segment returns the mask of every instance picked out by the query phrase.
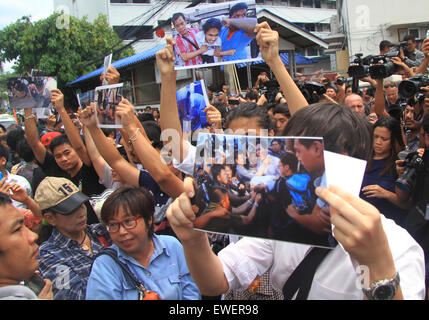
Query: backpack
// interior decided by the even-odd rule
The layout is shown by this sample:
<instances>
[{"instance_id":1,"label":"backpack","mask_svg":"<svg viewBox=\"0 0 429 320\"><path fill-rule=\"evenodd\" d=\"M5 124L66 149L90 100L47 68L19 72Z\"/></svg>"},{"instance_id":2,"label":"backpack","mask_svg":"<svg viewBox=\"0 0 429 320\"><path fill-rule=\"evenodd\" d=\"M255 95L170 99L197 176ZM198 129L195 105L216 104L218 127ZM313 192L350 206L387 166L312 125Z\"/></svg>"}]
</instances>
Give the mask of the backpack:
<instances>
[{"instance_id":1,"label":"backpack","mask_svg":"<svg viewBox=\"0 0 429 320\"><path fill-rule=\"evenodd\" d=\"M311 179L309 175L305 174L296 174L289 178L286 182L287 187L289 188L289 192L292 198L292 204L302 213L310 213L313 208L316 200L312 197L310 185Z\"/></svg>"}]
</instances>

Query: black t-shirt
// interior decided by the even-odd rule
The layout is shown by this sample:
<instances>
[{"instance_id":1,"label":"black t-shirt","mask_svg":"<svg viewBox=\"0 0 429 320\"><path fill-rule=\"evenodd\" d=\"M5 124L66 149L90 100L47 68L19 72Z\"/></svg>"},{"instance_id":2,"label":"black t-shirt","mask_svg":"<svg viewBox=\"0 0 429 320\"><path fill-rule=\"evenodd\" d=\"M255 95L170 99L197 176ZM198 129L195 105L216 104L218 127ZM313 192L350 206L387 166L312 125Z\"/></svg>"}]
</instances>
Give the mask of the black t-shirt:
<instances>
[{"instance_id":1,"label":"black t-shirt","mask_svg":"<svg viewBox=\"0 0 429 320\"><path fill-rule=\"evenodd\" d=\"M105 187L99 183L99 178L93 166L88 167L84 163L77 174L73 178L65 171L60 168L56 162L53 154L49 152L46 152L45 160L43 164L39 164L45 175L41 174L37 176L37 179L33 178L33 190L36 190L41 181L46 177L49 176L65 178L71 181L80 189L82 193L89 197L100 194L105 191ZM100 223L91 205L87 202L88 216L88 224Z\"/></svg>"}]
</instances>

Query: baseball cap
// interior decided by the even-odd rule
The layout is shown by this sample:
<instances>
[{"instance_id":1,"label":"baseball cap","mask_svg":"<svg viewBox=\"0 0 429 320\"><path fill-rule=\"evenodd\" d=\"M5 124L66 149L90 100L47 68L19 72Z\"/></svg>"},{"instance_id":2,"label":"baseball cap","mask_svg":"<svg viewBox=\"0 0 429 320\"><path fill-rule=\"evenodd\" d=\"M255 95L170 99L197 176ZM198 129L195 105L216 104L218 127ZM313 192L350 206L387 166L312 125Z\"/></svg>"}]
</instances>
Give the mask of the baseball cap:
<instances>
[{"instance_id":1,"label":"baseball cap","mask_svg":"<svg viewBox=\"0 0 429 320\"><path fill-rule=\"evenodd\" d=\"M49 132L42 136L41 141L44 146L47 147L49 146L53 139L63 134L59 133L60 132Z\"/></svg>"},{"instance_id":2,"label":"baseball cap","mask_svg":"<svg viewBox=\"0 0 429 320\"><path fill-rule=\"evenodd\" d=\"M63 215L69 215L76 211L81 205L89 200L89 197L80 192L78 188L70 180L63 178L51 177L47 177L38 186L34 199L39 205L42 211L49 209L49 211Z\"/></svg>"}]
</instances>

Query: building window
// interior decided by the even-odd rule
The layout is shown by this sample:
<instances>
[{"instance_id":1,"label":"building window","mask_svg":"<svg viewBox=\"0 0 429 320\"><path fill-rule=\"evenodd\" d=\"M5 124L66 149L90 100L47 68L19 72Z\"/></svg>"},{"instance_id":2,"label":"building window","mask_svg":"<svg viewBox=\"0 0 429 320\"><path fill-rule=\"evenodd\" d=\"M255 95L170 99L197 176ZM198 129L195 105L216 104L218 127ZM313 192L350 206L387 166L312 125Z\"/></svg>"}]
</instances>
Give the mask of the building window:
<instances>
[{"instance_id":1,"label":"building window","mask_svg":"<svg viewBox=\"0 0 429 320\"><path fill-rule=\"evenodd\" d=\"M301 0L290 0L290 6L293 7L301 7Z\"/></svg>"},{"instance_id":2,"label":"building window","mask_svg":"<svg viewBox=\"0 0 429 320\"><path fill-rule=\"evenodd\" d=\"M313 48L308 48L307 51L308 56L317 56L319 55L319 51L317 47L311 47Z\"/></svg>"},{"instance_id":3,"label":"building window","mask_svg":"<svg viewBox=\"0 0 429 320\"><path fill-rule=\"evenodd\" d=\"M122 40L148 39L152 39L154 38L153 33L153 28L150 26L113 26L114 31L115 31Z\"/></svg>"},{"instance_id":4,"label":"building window","mask_svg":"<svg viewBox=\"0 0 429 320\"><path fill-rule=\"evenodd\" d=\"M303 7L312 8L313 6L313 0L303 0Z\"/></svg>"}]
</instances>

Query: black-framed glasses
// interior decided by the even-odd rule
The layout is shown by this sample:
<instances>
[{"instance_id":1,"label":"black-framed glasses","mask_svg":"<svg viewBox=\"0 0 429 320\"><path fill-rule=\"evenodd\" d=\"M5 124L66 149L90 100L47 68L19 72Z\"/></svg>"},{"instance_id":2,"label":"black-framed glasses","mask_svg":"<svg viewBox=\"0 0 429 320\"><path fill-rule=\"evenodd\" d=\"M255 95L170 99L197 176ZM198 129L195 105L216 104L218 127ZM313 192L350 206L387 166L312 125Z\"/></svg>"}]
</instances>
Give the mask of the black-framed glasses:
<instances>
[{"instance_id":1,"label":"black-framed glasses","mask_svg":"<svg viewBox=\"0 0 429 320\"><path fill-rule=\"evenodd\" d=\"M137 227L137 221L140 219L142 219L141 215L140 217L135 217L137 218L132 217L122 220L124 221L116 222L112 222L107 224L106 227L108 231L112 233L116 233L119 232L120 228L120 226L124 227L127 230L131 230Z\"/></svg>"}]
</instances>

